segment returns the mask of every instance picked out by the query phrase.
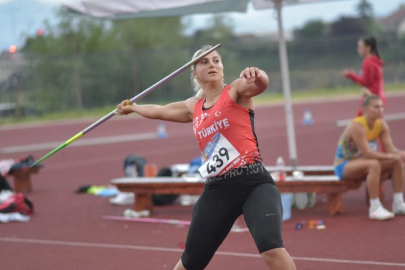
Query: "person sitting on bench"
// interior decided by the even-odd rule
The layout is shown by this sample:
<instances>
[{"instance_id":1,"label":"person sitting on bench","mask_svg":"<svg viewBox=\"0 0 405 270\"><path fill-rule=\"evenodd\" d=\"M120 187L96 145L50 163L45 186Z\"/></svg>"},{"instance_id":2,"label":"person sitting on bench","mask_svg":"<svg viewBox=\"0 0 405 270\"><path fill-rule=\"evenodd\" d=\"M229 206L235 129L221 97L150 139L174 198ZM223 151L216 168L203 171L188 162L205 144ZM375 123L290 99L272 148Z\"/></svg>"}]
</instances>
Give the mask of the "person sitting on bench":
<instances>
[{"instance_id":1,"label":"person sitting on bench","mask_svg":"<svg viewBox=\"0 0 405 270\"><path fill-rule=\"evenodd\" d=\"M388 124L382 118L384 108L382 100L377 95L367 95L362 103L363 115L355 118L348 125L339 139L334 163L335 169L335 173L341 180L360 181L366 179L366 183L370 198L369 219L384 220L393 218L397 214L405 215L405 205L403 196L405 152L397 149L394 145L391 138ZM385 209L380 201L378 196L379 192L380 179L382 174L390 174L392 181L394 191L392 208L392 212ZM380 139L384 148L387 153L378 152L375 139Z\"/></svg>"}]
</instances>

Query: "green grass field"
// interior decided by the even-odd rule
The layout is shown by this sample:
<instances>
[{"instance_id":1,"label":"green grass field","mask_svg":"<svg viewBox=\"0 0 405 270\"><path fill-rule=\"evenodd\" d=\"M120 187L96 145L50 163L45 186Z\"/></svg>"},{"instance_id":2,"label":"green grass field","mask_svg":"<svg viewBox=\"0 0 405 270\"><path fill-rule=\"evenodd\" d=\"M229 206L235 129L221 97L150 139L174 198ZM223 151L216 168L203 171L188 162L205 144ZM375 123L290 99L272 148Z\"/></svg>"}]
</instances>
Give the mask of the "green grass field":
<instances>
[{"instance_id":1,"label":"green grass field","mask_svg":"<svg viewBox=\"0 0 405 270\"><path fill-rule=\"evenodd\" d=\"M4 125L22 123L28 123L63 120L68 119L93 118L101 118L115 109L115 106L109 106L90 110L77 110L58 112L46 114L39 117L25 117L23 118L7 117L0 118L0 125ZM360 88L356 85L351 87L343 87L331 89L316 89L304 91L296 91L292 92L292 102L306 101L320 99L326 99L340 97L360 97ZM277 104L283 103L284 98L282 93L266 93L254 98L256 105ZM401 84L399 85L386 85L385 88L387 94L392 93L399 93L403 92L405 95L405 84Z\"/></svg>"}]
</instances>

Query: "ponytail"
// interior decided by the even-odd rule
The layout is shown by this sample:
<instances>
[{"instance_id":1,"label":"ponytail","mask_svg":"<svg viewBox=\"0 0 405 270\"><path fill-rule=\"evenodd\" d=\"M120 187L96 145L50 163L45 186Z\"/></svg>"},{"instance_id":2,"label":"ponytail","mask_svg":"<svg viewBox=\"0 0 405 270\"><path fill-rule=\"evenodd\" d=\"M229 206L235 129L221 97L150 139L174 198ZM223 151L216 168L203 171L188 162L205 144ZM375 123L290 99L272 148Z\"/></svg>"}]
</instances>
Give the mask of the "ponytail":
<instances>
[{"instance_id":1,"label":"ponytail","mask_svg":"<svg viewBox=\"0 0 405 270\"><path fill-rule=\"evenodd\" d=\"M193 73L194 69L195 71L195 65L197 64L195 64L191 66L191 74L190 79L193 89L196 94L195 96L200 98L204 97L204 93L201 86L198 81L198 80L194 78ZM192 60L193 60L198 57L201 53L212 48L212 46L210 45L204 45L193 55Z\"/></svg>"}]
</instances>

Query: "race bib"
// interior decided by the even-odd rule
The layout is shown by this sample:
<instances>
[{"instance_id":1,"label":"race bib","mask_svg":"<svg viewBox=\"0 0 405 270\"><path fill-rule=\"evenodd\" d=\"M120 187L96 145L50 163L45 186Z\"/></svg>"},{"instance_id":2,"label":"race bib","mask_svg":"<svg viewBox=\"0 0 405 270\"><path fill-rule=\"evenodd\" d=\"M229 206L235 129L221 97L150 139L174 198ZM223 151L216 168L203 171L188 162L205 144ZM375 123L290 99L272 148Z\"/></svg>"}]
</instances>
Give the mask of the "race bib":
<instances>
[{"instance_id":1,"label":"race bib","mask_svg":"<svg viewBox=\"0 0 405 270\"><path fill-rule=\"evenodd\" d=\"M368 142L370 150L375 151L379 150L378 149L377 143L374 141L370 141Z\"/></svg>"},{"instance_id":2,"label":"race bib","mask_svg":"<svg viewBox=\"0 0 405 270\"><path fill-rule=\"evenodd\" d=\"M209 143L205 147L202 154L202 159L203 164L198 170L203 178L216 176L219 174L241 154L235 149L235 148L221 133L217 132Z\"/></svg>"}]
</instances>

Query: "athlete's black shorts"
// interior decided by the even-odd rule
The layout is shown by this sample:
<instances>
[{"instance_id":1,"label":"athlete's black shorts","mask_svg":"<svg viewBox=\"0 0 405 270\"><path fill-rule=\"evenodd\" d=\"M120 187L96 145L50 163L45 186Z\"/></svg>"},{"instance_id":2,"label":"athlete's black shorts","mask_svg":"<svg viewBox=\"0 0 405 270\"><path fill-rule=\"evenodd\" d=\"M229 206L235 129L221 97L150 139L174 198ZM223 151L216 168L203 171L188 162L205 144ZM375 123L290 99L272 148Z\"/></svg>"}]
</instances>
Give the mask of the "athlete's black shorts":
<instances>
[{"instance_id":1,"label":"athlete's black shorts","mask_svg":"<svg viewBox=\"0 0 405 270\"><path fill-rule=\"evenodd\" d=\"M206 267L216 251L230 231L236 219L242 214L260 253L276 248L284 247L281 235L282 219L283 210L279 191L270 175L261 163L254 163L241 168L237 168L220 177L208 178L205 185L204 191L195 205L192 214L192 219L186 242L185 249L181 259L184 266L187 270L200 270Z\"/></svg>"}]
</instances>

